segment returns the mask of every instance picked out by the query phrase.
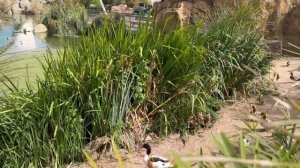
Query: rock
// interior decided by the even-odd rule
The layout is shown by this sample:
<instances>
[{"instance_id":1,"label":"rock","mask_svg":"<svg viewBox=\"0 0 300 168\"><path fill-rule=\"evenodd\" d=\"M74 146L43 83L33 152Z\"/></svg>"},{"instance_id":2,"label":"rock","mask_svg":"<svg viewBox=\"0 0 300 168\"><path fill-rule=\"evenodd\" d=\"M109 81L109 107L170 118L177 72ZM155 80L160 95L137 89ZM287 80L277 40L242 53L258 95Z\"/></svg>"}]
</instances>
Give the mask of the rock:
<instances>
[{"instance_id":1,"label":"rock","mask_svg":"<svg viewBox=\"0 0 300 168\"><path fill-rule=\"evenodd\" d=\"M13 15L13 11L11 10L9 10L7 14L9 15Z\"/></svg>"},{"instance_id":2,"label":"rock","mask_svg":"<svg viewBox=\"0 0 300 168\"><path fill-rule=\"evenodd\" d=\"M111 9L112 14L113 13L127 14L131 14L135 11L134 10L133 8L128 8L127 5L120 5L116 6L112 6Z\"/></svg>"},{"instance_id":3,"label":"rock","mask_svg":"<svg viewBox=\"0 0 300 168\"><path fill-rule=\"evenodd\" d=\"M106 150L110 148L111 142L109 137L105 136L101 137L98 137L94 140L88 143L84 148L92 157L95 160L99 159L100 155L100 153L102 153L106 151Z\"/></svg>"},{"instance_id":4,"label":"rock","mask_svg":"<svg viewBox=\"0 0 300 168\"><path fill-rule=\"evenodd\" d=\"M39 24L34 27L34 32L37 33L44 33L48 31L45 25L43 24Z\"/></svg>"},{"instance_id":5,"label":"rock","mask_svg":"<svg viewBox=\"0 0 300 168\"><path fill-rule=\"evenodd\" d=\"M212 7L212 3L208 0L200 0L196 1L188 0L170 0L165 2L163 1L154 3L153 8L153 10L158 20L158 22L162 22L162 26L167 19L168 21L168 25L166 29L167 31L172 30L177 28L178 26L176 25L184 26L182 25L187 24L191 22L191 18L197 18L198 16L202 16L210 11Z\"/></svg>"},{"instance_id":6,"label":"rock","mask_svg":"<svg viewBox=\"0 0 300 168\"><path fill-rule=\"evenodd\" d=\"M262 43L265 44L267 51L272 52L270 53L278 54L280 57L282 54L282 41L278 40L263 40Z\"/></svg>"},{"instance_id":7,"label":"rock","mask_svg":"<svg viewBox=\"0 0 300 168\"><path fill-rule=\"evenodd\" d=\"M26 10L31 10L31 2L28 1L30 0L24 0L20 1L19 5L22 10L25 10L26 7Z\"/></svg>"},{"instance_id":8,"label":"rock","mask_svg":"<svg viewBox=\"0 0 300 168\"><path fill-rule=\"evenodd\" d=\"M282 40L293 43L300 46L300 41L297 39L300 35L300 0L260 0L260 7L261 9L260 16L262 23L259 27L263 27L265 30L265 39L277 39ZM242 0L168 0L164 1L153 3L153 11L159 23L160 24L164 25L164 23L168 18L173 17L169 21L167 27L168 32L173 29L176 29L178 25L182 26L186 24L193 23L194 18L199 18L204 17L209 13L216 11L220 9L230 9L236 7L239 1L244 1Z\"/></svg>"}]
</instances>

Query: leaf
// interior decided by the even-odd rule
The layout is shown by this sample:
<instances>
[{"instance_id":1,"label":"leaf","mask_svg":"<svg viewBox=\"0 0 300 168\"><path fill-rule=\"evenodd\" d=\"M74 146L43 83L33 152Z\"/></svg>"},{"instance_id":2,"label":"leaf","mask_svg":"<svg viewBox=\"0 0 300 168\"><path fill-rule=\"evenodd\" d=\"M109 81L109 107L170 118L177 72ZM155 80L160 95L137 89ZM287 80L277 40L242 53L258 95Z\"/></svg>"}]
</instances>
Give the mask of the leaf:
<instances>
[{"instance_id":1,"label":"leaf","mask_svg":"<svg viewBox=\"0 0 300 168\"><path fill-rule=\"evenodd\" d=\"M97 165L97 164L87 152L83 149L82 151L85 156L86 157L88 162L92 168L99 168Z\"/></svg>"},{"instance_id":2,"label":"leaf","mask_svg":"<svg viewBox=\"0 0 300 168\"><path fill-rule=\"evenodd\" d=\"M119 168L124 168L123 165L122 159L120 153L116 144L115 145L114 137L111 138L113 150L117 158L118 162Z\"/></svg>"},{"instance_id":3,"label":"leaf","mask_svg":"<svg viewBox=\"0 0 300 168\"><path fill-rule=\"evenodd\" d=\"M245 144L243 139L243 135L241 132L240 135L239 142L240 140L239 144L240 142L240 151L241 157L242 159L246 159Z\"/></svg>"}]
</instances>

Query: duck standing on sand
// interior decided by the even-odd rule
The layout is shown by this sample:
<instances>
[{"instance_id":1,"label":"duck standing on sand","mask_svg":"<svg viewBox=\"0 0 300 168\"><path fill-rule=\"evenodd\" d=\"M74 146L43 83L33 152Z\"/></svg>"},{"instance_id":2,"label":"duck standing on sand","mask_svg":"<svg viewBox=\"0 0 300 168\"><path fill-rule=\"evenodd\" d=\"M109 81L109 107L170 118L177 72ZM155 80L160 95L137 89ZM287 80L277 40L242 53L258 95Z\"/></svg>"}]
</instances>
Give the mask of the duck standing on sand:
<instances>
[{"instance_id":1,"label":"duck standing on sand","mask_svg":"<svg viewBox=\"0 0 300 168\"><path fill-rule=\"evenodd\" d=\"M150 156L151 152L151 146L148 144L144 144L143 147L144 148L147 150L146 153L146 155L144 157L144 162L147 168L172 168L174 167L173 164L172 164L166 159L162 157L158 156Z\"/></svg>"},{"instance_id":2,"label":"duck standing on sand","mask_svg":"<svg viewBox=\"0 0 300 168\"><path fill-rule=\"evenodd\" d=\"M250 112L250 114L255 114L256 112L256 108L253 104L252 109Z\"/></svg>"},{"instance_id":3,"label":"duck standing on sand","mask_svg":"<svg viewBox=\"0 0 300 168\"><path fill-rule=\"evenodd\" d=\"M295 78L292 71L291 73L290 71L290 79L296 81L300 81L300 78Z\"/></svg>"},{"instance_id":4,"label":"duck standing on sand","mask_svg":"<svg viewBox=\"0 0 300 168\"><path fill-rule=\"evenodd\" d=\"M274 79L275 81L279 80L280 77L278 73L276 72L273 73Z\"/></svg>"}]
</instances>

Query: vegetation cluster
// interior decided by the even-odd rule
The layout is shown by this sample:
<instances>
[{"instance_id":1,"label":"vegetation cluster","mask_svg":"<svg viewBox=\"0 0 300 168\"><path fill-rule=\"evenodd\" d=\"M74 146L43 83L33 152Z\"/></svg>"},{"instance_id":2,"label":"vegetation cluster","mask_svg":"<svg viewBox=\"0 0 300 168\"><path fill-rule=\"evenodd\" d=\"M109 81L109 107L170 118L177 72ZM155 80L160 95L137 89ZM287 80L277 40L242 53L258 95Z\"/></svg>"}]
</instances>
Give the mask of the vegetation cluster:
<instances>
[{"instance_id":1,"label":"vegetation cluster","mask_svg":"<svg viewBox=\"0 0 300 168\"><path fill-rule=\"evenodd\" d=\"M81 34L88 28L88 16L87 11L83 4L79 2L77 2L73 0L65 0L63 1L58 1L54 3L53 3L49 6L47 11L43 17L42 21L43 25L44 23L48 29L48 33L53 35L54 34L61 36L72 36L76 35Z\"/></svg>"},{"instance_id":2,"label":"vegetation cluster","mask_svg":"<svg viewBox=\"0 0 300 168\"><path fill-rule=\"evenodd\" d=\"M37 89L28 85L26 90L20 90L12 84L9 88L12 92L0 97L0 167L59 167L74 161L79 161L83 159L81 151L85 144L98 137L107 135L115 137L118 145L122 147L130 147L123 137L138 143L144 134L151 131L161 136L174 132L190 131L210 125L221 102L233 95L235 91L239 91L244 83L252 80L256 75L248 69L253 69L264 75L269 68L272 58L264 50L260 42L261 35L256 27L256 17L257 7L247 3L232 11L226 11L214 17L209 21L200 21L192 26L186 26L180 29L167 33L155 26L141 25L137 32L133 33L127 30L124 22L105 22L100 29L92 29L76 43L70 43L63 51L59 51L56 57L50 50L45 57L44 70L44 77L37 80ZM77 31L82 31L86 16L82 6L72 6L68 5L54 6L45 22L53 26L56 33L71 34ZM76 8L76 13L68 13L68 8ZM70 31L64 33L65 27Z\"/></svg>"}]
</instances>

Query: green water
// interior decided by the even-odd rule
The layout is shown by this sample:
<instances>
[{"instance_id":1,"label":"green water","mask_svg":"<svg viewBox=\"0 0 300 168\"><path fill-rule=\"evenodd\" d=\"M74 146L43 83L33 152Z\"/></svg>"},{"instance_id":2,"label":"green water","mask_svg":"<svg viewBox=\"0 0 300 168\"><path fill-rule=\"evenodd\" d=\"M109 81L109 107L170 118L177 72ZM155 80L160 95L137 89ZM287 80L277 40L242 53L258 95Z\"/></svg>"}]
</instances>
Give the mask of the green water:
<instances>
[{"instance_id":1,"label":"green water","mask_svg":"<svg viewBox=\"0 0 300 168\"><path fill-rule=\"evenodd\" d=\"M30 17L22 15L6 16L0 15L0 48L5 48L5 52L0 55L0 61L9 59L13 60L4 67L10 70L7 75L11 78L14 84L21 88L26 88L26 83L28 82L34 86L35 84L35 79L38 77L42 78L43 70L40 61L43 62L43 57L47 49L55 50L58 49L62 49L66 43L66 40L63 38L48 36L47 33L42 33L36 34L32 31L35 24L39 22L39 17ZM0 83L0 89L5 89L4 85ZM26 29L26 34L21 30Z\"/></svg>"}]
</instances>

